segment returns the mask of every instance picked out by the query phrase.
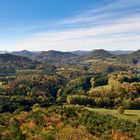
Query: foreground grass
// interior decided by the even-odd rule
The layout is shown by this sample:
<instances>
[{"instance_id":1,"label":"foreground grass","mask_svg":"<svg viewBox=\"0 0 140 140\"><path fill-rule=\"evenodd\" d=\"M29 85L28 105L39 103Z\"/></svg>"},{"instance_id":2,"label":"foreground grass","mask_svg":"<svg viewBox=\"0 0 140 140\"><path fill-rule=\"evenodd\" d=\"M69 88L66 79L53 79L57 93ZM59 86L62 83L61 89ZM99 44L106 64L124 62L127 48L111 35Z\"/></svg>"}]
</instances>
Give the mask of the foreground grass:
<instances>
[{"instance_id":1,"label":"foreground grass","mask_svg":"<svg viewBox=\"0 0 140 140\"><path fill-rule=\"evenodd\" d=\"M137 123L140 118L140 110L125 110L124 114L120 114L116 111L118 110L112 109L108 109L100 108L96 108L84 107L87 109L91 111L94 111L105 114L109 114L119 118L119 119L123 119L130 120Z\"/></svg>"}]
</instances>

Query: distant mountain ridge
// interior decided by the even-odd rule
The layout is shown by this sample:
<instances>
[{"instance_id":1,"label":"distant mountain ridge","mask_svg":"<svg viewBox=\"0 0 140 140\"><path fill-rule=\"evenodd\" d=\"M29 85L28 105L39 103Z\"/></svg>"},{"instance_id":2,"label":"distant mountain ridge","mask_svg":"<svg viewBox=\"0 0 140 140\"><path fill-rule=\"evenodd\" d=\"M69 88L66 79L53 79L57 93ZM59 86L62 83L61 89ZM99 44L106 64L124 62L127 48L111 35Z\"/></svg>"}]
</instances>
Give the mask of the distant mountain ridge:
<instances>
[{"instance_id":1,"label":"distant mountain ridge","mask_svg":"<svg viewBox=\"0 0 140 140\"><path fill-rule=\"evenodd\" d=\"M12 52L4 50L0 50L0 54L2 54L9 53L10 55L10 53L15 55L19 55L29 57L29 55L38 55L42 52L49 52L47 51L31 51L27 50L15 51ZM81 50L77 50L75 51L69 51L69 52L80 56L87 55L96 50L87 51ZM135 51L120 50L116 50L112 51L108 50L107 51L115 55L128 54L132 53L133 52ZM100 50L104 50L102 49L97 49ZM62 51L57 51L60 52ZM51 49L50 51L52 51Z\"/></svg>"},{"instance_id":2,"label":"distant mountain ridge","mask_svg":"<svg viewBox=\"0 0 140 140\"><path fill-rule=\"evenodd\" d=\"M19 51L11 52L11 54L15 55L28 57L31 58L36 56L40 54L40 52L33 52L26 50L21 50L23 51Z\"/></svg>"},{"instance_id":3,"label":"distant mountain ridge","mask_svg":"<svg viewBox=\"0 0 140 140\"><path fill-rule=\"evenodd\" d=\"M115 55L116 55L129 54L133 52L134 51L126 51L120 50L116 50L114 51L108 51L111 53Z\"/></svg>"},{"instance_id":4,"label":"distant mountain ridge","mask_svg":"<svg viewBox=\"0 0 140 140\"><path fill-rule=\"evenodd\" d=\"M134 51L129 51L125 50L127 51L121 50L116 50L112 51L108 50L108 52L114 55L128 54L132 53ZM94 51L96 50L88 51L76 50L78 51L72 51L72 53L82 56L88 55L89 54Z\"/></svg>"},{"instance_id":5,"label":"distant mountain ridge","mask_svg":"<svg viewBox=\"0 0 140 140\"><path fill-rule=\"evenodd\" d=\"M76 57L77 57L79 56L70 52L64 52L51 50L49 51L41 52L40 55L37 56L37 58L44 60L61 60L70 59Z\"/></svg>"},{"instance_id":6,"label":"distant mountain ridge","mask_svg":"<svg viewBox=\"0 0 140 140\"><path fill-rule=\"evenodd\" d=\"M91 58L93 57L94 58L108 58L113 56L114 55L109 52L103 49L99 49L97 50L92 51L89 55L86 56Z\"/></svg>"},{"instance_id":7,"label":"distant mountain ridge","mask_svg":"<svg viewBox=\"0 0 140 140\"><path fill-rule=\"evenodd\" d=\"M86 51L78 50L76 51L72 51L71 53L81 56L83 56L87 55L91 53L91 51Z\"/></svg>"},{"instance_id":8,"label":"distant mountain ridge","mask_svg":"<svg viewBox=\"0 0 140 140\"><path fill-rule=\"evenodd\" d=\"M55 62L53 61L60 62L58 61L72 60L70 59L77 60L75 59L79 60L86 59L86 60L90 59L108 59L113 57L114 58L121 62L121 63L136 64L140 63L140 50L134 51L125 51L119 50L113 51L109 51L102 49L96 49L98 50L88 51L81 51L81 50L70 52L65 52L52 50L48 51L39 51L35 52L26 50L11 52L5 51L0 51L1 59L1 61L3 56L5 59L5 55L1 55L4 54L8 55L7 54L7 52L8 52L9 60L10 58L9 62L13 60L13 57L12 59L11 55L15 55L12 57L19 56L26 57L26 59L29 58L31 58L27 60L30 61L32 59L38 60L41 61L50 61ZM8 59L7 57L6 61ZM19 62L19 59L18 60Z\"/></svg>"}]
</instances>

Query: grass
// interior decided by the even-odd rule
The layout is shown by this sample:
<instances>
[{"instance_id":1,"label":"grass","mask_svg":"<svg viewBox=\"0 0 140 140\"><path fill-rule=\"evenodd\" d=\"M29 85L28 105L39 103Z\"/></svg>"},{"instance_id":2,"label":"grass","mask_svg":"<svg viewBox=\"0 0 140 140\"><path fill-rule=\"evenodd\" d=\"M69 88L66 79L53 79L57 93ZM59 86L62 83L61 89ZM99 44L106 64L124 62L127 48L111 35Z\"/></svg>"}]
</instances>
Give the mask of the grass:
<instances>
[{"instance_id":1,"label":"grass","mask_svg":"<svg viewBox=\"0 0 140 140\"><path fill-rule=\"evenodd\" d=\"M125 110L124 114L120 114L116 111L118 110L112 109L108 109L100 108L96 108L84 107L87 109L91 111L95 111L103 114L109 114L119 118L119 119L123 119L130 120L137 123L140 118L140 110Z\"/></svg>"}]
</instances>

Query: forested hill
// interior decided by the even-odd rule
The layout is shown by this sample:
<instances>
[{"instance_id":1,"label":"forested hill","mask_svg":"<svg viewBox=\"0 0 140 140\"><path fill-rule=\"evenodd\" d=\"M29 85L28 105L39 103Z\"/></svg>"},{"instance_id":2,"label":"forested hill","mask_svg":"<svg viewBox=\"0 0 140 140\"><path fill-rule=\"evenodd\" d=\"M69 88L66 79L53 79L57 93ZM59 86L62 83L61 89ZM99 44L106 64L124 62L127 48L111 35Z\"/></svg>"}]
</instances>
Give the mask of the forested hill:
<instances>
[{"instance_id":1,"label":"forested hill","mask_svg":"<svg viewBox=\"0 0 140 140\"><path fill-rule=\"evenodd\" d=\"M42 52L38 57L37 55L37 59L42 60L64 60L71 59L79 56L70 52L65 52L50 50L50 51Z\"/></svg>"},{"instance_id":2,"label":"forested hill","mask_svg":"<svg viewBox=\"0 0 140 140\"><path fill-rule=\"evenodd\" d=\"M0 54L2 59L1 62L7 62L8 58L10 59L10 62L14 62L13 60L21 61L21 58L22 58L23 61L27 61L30 62L32 58L33 59L37 61L45 61L58 62L58 63L62 61L62 62L67 61L74 59L78 59L79 61L88 60L92 60L97 59L95 60L102 59L106 60L109 59L115 59L119 62L123 63L124 64L132 64L136 65L139 63L140 59L140 50L134 51L109 51L102 49L96 49L98 50L88 51L81 51L65 52L52 50L48 51L40 51L34 52L26 50L12 52ZM22 56L22 57L18 57L18 56ZM16 55L17 57L14 56ZM29 57L27 58L24 57ZM28 59L29 58L30 58L30 60ZM7 59L6 57L7 55Z\"/></svg>"},{"instance_id":3,"label":"forested hill","mask_svg":"<svg viewBox=\"0 0 140 140\"><path fill-rule=\"evenodd\" d=\"M14 68L27 68L33 64L33 60L26 57L13 55L11 54L6 54L8 53L4 54L0 54L0 61L1 67L4 66L8 66L6 67L10 66Z\"/></svg>"},{"instance_id":4,"label":"forested hill","mask_svg":"<svg viewBox=\"0 0 140 140\"><path fill-rule=\"evenodd\" d=\"M98 50L94 50L96 51L90 52L92 53L87 56L91 57L102 58L112 57L114 55L109 52L105 50L101 49Z\"/></svg>"},{"instance_id":5,"label":"forested hill","mask_svg":"<svg viewBox=\"0 0 140 140\"><path fill-rule=\"evenodd\" d=\"M20 51L15 51L10 54L21 56L22 56L26 57L31 58L37 55L37 54L27 50L24 50Z\"/></svg>"},{"instance_id":6,"label":"forested hill","mask_svg":"<svg viewBox=\"0 0 140 140\"><path fill-rule=\"evenodd\" d=\"M6 54L8 53L4 54L0 54L0 62L4 62L2 63L7 62L12 62L10 63L19 62L31 62L32 60L26 57L13 55L11 54Z\"/></svg>"}]
</instances>

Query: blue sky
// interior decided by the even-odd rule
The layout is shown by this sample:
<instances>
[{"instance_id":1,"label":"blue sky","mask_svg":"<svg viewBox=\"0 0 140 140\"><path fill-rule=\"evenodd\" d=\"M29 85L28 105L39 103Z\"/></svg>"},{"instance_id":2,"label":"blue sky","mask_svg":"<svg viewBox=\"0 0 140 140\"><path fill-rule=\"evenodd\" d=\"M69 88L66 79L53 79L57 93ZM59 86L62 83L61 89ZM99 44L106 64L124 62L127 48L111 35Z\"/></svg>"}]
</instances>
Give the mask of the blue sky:
<instances>
[{"instance_id":1,"label":"blue sky","mask_svg":"<svg viewBox=\"0 0 140 140\"><path fill-rule=\"evenodd\" d=\"M10 50L8 51L21 50L26 49L35 51L40 50L59 50L63 51L82 50L104 49L111 50L136 50L140 48L140 0L76 0L0 0L0 50Z\"/></svg>"}]
</instances>

